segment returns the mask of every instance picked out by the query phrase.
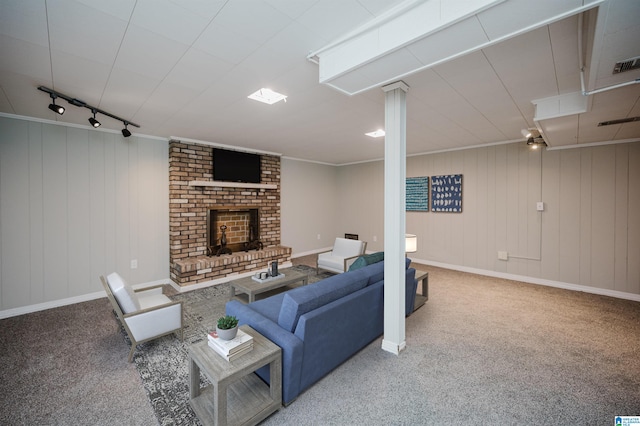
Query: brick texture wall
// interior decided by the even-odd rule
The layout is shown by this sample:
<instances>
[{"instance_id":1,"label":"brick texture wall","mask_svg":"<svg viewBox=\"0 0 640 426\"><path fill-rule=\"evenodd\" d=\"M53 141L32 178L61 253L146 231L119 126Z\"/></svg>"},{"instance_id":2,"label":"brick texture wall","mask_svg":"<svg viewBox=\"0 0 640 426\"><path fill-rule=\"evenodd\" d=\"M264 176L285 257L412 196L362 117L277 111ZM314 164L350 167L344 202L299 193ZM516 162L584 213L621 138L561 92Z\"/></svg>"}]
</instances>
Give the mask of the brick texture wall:
<instances>
[{"instance_id":1,"label":"brick texture wall","mask_svg":"<svg viewBox=\"0 0 640 426\"><path fill-rule=\"evenodd\" d=\"M280 157L270 155L261 155L261 183L278 185L276 189L253 189L201 186L189 186L189 181L212 181L212 147L207 145L174 141L169 142L169 196L170 256L171 278L180 285L210 280L232 274L265 267L268 262L275 260L283 262L290 260L290 249L283 252L280 246ZM207 210L222 206L260 208L260 237L265 249L272 248L265 253L255 253L250 256L237 256L225 259L223 268L197 274L197 266L205 263L210 266L212 258L206 258L207 240ZM189 275L184 274L189 269Z\"/></svg>"}]
</instances>

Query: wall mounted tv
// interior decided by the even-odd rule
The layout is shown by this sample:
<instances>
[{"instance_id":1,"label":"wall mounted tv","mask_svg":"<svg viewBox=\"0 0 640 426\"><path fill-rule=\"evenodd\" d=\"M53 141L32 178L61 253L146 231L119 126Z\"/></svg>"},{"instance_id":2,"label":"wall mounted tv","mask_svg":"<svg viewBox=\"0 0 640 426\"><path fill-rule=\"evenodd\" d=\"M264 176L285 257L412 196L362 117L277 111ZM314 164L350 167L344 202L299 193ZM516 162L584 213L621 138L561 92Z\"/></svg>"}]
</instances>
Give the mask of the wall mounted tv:
<instances>
[{"instance_id":1,"label":"wall mounted tv","mask_svg":"<svg viewBox=\"0 0 640 426\"><path fill-rule=\"evenodd\" d=\"M257 154L213 148L213 181L237 182L250 183L261 183L261 156Z\"/></svg>"}]
</instances>

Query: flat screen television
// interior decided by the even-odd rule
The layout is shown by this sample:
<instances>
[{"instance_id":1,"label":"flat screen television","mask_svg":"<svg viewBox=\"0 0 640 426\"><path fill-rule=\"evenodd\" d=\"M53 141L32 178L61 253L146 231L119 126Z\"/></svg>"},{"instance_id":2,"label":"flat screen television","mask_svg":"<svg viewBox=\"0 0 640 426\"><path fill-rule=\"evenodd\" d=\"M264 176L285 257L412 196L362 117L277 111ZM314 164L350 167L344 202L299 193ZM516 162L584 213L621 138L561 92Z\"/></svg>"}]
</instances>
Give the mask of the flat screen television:
<instances>
[{"instance_id":1,"label":"flat screen television","mask_svg":"<svg viewBox=\"0 0 640 426\"><path fill-rule=\"evenodd\" d=\"M261 183L261 160L260 155L251 153L213 148L213 181L237 182L250 183Z\"/></svg>"}]
</instances>

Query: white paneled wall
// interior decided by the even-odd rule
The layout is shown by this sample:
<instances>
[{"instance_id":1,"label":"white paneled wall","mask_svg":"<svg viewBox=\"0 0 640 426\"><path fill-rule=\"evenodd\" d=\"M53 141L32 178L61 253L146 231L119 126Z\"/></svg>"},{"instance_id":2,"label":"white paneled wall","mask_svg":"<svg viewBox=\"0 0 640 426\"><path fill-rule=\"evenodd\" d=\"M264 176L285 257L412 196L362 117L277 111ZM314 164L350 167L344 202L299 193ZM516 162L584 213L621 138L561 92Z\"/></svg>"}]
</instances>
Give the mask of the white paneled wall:
<instances>
[{"instance_id":1,"label":"white paneled wall","mask_svg":"<svg viewBox=\"0 0 640 426\"><path fill-rule=\"evenodd\" d=\"M0 117L0 311L82 297L101 291L100 275L118 271L133 284L157 281L168 278L168 143L164 141L133 136L126 139L118 134L10 118ZM132 260L137 260L138 269L130 269Z\"/></svg>"},{"instance_id":2,"label":"white paneled wall","mask_svg":"<svg viewBox=\"0 0 640 426\"><path fill-rule=\"evenodd\" d=\"M640 143L632 143L560 150L531 151L524 143L519 143L410 157L407 161L407 177L463 174L463 213L407 212L407 232L418 234L418 251L410 257L421 261L468 270L538 282L592 288L597 292L614 295L618 292L640 296ZM383 200L381 195L384 171L382 162L339 167L339 211L336 232L346 229L369 241L368 250L383 250ZM508 261L498 260L497 251L507 251L510 257ZM539 213L535 207L538 201L544 202L545 210ZM374 234L379 238L377 243L371 241Z\"/></svg>"}]
</instances>

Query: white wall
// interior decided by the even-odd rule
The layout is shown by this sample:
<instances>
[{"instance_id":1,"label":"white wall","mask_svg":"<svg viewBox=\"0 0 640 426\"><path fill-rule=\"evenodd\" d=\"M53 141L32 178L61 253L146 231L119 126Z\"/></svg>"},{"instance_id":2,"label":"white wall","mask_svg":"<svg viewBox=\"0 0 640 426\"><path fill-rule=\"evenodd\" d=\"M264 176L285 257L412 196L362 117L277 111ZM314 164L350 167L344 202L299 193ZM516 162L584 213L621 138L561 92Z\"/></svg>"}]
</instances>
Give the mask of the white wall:
<instances>
[{"instance_id":1,"label":"white wall","mask_svg":"<svg viewBox=\"0 0 640 426\"><path fill-rule=\"evenodd\" d=\"M281 163L281 244L292 248L292 253L294 257L312 253L331 246L339 230L337 225L340 209L336 195L339 191L336 171L338 167L282 158Z\"/></svg>"},{"instance_id":2,"label":"white wall","mask_svg":"<svg viewBox=\"0 0 640 426\"><path fill-rule=\"evenodd\" d=\"M407 161L407 177L447 174L463 174L463 213L407 212L407 232L418 234L418 251L410 256L414 259L426 263L556 285L565 283L580 289L592 288L594 292L621 296L640 295L640 156L640 143L632 143L560 150L531 151L524 143L513 144L410 157ZM382 250L384 164L380 162L340 167L338 173L339 225L335 231L359 233L361 238L369 241L368 251ZM508 261L497 260L497 251L507 251L511 257ZM545 211L540 213L534 208L537 201L545 202ZM512 256L542 259L536 260L517 258Z\"/></svg>"},{"instance_id":3,"label":"white wall","mask_svg":"<svg viewBox=\"0 0 640 426\"><path fill-rule=\"evenodd\" d=\"M168 278L168 142L133 136L126 139L119 134L4 117L0 118L0 317L10 315L29 305L57 305L69 300L90 298L102 290L98 276L118 270L132 284L157 281ZM129 268L132 259L138 260L138 269Z\"/></svg>"}]
</instances>

